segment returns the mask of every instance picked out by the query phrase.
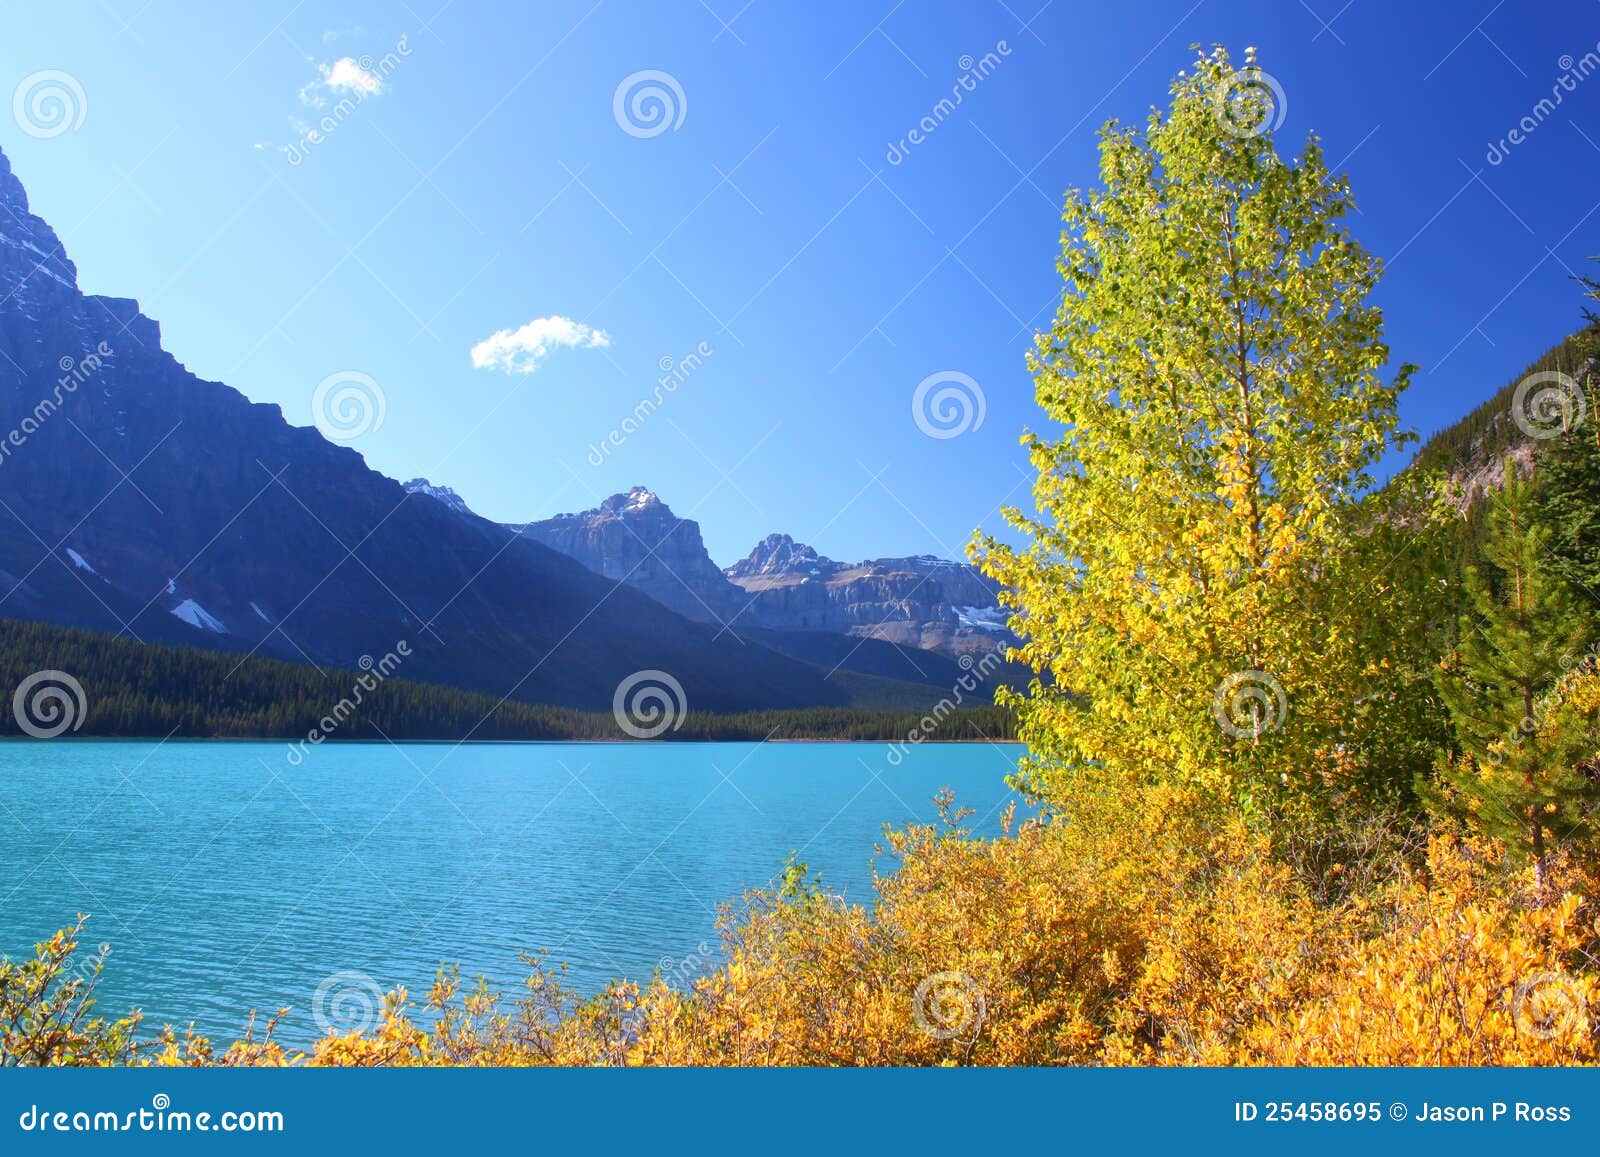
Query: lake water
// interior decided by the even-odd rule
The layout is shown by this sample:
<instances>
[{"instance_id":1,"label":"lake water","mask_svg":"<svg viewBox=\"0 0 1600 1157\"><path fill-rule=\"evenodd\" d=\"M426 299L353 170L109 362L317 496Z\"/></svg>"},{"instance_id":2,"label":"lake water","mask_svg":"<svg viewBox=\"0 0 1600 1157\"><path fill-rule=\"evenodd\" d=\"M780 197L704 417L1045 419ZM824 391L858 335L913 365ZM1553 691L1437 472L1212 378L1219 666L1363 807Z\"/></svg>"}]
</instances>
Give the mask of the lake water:
<instances>
[{"instance_id":1,"label":"lake water","mask_svg":"<svg viewBox=\"0 0 1600 1157\"><path fill-rule=\"evenodd\" d=\"M686 976L716 961L715 906L772 881L792 851L851 901L870 902L872 866L884 825L933 820L935 791L952 787L980 835L996 832L1018 746L922 744L892 766L884 744L327 744L292 766L283 742L20 742L0 744L0 950L15 958L81 911L92 915L84 943L113 945L101 989L101 1011L120 1015L139 1005L149 1027L194 1021L205 1034L232 1040L249 1010L294 1006L281 1034L292 1043L369 1018L372 991L402 984L421 997L442 961L512 992L525 974L518 953L547 951L585 992L615 977L647 979L655 968Z\"/></svg>"}]
</instances>

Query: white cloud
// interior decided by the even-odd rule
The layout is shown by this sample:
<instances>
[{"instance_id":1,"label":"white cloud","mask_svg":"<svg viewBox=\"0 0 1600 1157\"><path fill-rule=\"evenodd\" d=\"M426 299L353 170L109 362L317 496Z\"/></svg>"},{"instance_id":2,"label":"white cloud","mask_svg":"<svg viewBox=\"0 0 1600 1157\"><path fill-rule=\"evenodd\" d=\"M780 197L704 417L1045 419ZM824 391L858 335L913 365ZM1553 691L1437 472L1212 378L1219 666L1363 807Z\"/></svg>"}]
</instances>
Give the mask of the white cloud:
<instances>
[{"instance_id":1,"label":"white cloud","mask_svg":"<svg viewBox=\"0 0 1600 1157\"><path fill-rule=\"evenodd\" d=\"M300 91L300 101L311 107L321 107L325 104L322 89L337 95L353 94L360 99L380 95L386 90L383 78L354 58L345 56L329 64L319 64L320 78L307 84Z\"/></svg>"},{"instance_id":2,"label":"white cloud","mask_svg":"<svg viewBox=\"0 0 1600 1157\"><path fill-rule=\"evenodd\" d=\"M498 331L473 346L470 355L474 368L524 374L533 373L545 357L556 347L579 349L607 348L610 344L610 337L604 330L592 328L568 318L557 315L535 319L515 330L509 329Z\"/></svg>"},{"instance_id":3,"label":"white cloud","mask_svg":"<svg viewBox=\"0 0 1600 1157\"><path fill-rule=\"evenodd\" d=\"M324 83L333 90L357 92L369 96L383 91L383 83L381 78L351 57L343 57L326 67L324 74Z\"/></svg>"}]
</instances>

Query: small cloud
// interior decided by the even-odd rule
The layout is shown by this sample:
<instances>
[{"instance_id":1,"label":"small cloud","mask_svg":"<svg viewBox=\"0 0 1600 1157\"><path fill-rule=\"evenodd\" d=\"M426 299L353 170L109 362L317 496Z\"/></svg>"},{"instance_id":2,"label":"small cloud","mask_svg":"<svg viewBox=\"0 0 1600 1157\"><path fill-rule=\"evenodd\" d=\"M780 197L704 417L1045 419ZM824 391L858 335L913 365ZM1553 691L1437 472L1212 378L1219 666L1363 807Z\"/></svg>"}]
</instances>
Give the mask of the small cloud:
<instances>
[{"instance_id":1,"label":"small cloud","mask_svg":"<svg viewBox=\"0 0 1600 1157\"><path fill-rule=\"evenodd\" d=\"M474 368L497 370L507 373L529 374L535 371L546 356L557 347L576 349L607 348L610 344L609 335L603 330L593 328L568 318L557 315L535 319L519 328L498 331L473 346L470 357Z\"/></svg>"},{"instance_id":2,"label":"small cloud","mask_svg":"<svg viewBox=\"0 0 1600 1157\"><path fill-rule=\"evenodd\" d=\"M310 107L323 107L326 102L323 95L323 90L339 95L353 94L362 99L383 94L386 90L382 77L354 58L346 56L328 64L319 65L320 78L305 85L300 92L300 101Z\"/></svg>"},{"instance_id":3,"label":"small cloud","mask_svg":"<svg viewBox=\"0 0 1600 1157\"><path fill-rule=\"evenodd\" d=\"M364 35L365 29L359 25L327 29L322 34L322 42L326 45L330 45L339 39Z\"/></svg>"},{"instance_id":4,"label":"small cloud","mask_svg":"<svg viewBox=\"0 0 1600 1157\"><path fill-rule=\"evenodd\" d=\"M380 77L351 57L342 57L324 71L324 83L335 91L359 92L364 95L374 95L383 91L383 83Z\"/></svg>"}]
</instances>

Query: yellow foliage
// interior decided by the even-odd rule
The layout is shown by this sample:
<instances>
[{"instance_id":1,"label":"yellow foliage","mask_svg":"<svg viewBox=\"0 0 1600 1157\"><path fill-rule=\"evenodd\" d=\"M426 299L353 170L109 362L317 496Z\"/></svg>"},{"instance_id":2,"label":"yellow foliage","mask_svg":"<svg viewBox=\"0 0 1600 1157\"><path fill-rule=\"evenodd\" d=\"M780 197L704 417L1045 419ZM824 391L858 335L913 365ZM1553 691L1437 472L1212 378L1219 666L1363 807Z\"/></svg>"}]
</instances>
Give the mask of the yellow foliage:
<instances>
[{"instance_id":1,"label":"yellow foliage","mask_svg":"<svg viewBox=\"0 0 1600 1157\"><path fill-rule=\"evenodd\" d=\"M1563 861L1543 887L1508 869L1496 846L1435 840L1413 867L1331 905L1316 903L1307 884L1236 820L1207 825L1178 810L1131 815L1120 846L1065 824L1029 825L1006 839L975 841L952 829L915 828L891 838L902 867L879 881L879 901L871 914L802 886L758 902L727 934L728 963L682 992L658 980L642 989L619 984L591 1001L573 1002L546 972L537 974L525 999L510 1013L482 992L462 1004L448 983L433 996L437 1027L423 1033L393 1004L376 1033L319 1043L310 1061L319 1064L919 1065L1163 1064L1477 1065L1592 1063L1596 1056L1588 1009L1594 991L1591 879Z\"/></svg>"}]
</instances>

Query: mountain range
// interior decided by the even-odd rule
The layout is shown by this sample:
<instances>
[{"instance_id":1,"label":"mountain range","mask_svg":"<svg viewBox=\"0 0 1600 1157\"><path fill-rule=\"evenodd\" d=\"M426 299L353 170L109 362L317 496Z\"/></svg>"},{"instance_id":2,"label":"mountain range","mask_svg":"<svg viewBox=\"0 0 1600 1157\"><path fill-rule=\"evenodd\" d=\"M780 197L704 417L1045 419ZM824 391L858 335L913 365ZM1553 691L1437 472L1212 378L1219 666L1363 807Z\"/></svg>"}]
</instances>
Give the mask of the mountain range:
<instances>
[{"instance_id":1,"label":"mountain range","mask_svg":"<svg viewBox=\"0 0 1600 1157\"><path fill-rule=\"evenodd\" d=\"M744 559L722 570L706 550L698 522L678 517L652 490L638 486L610 497L595 508L508 527L582 563L596 573L631 586L687 618L763 644L786 655L833 669L949 687L978 665L984 679L1024 677L1019 670L999 666L999 652L1014 642L998 599L999 586L970 565L928 556L877 559L855 564L837 563L779 533L767 537ZM453 489L418 478L405 484L409 492L428 495L454 510L470 509Z\"/></svg>"},{"instance_id":2,"label":"mountain range","mask_svg":"<svg viewBox=\"0 0 1600 1157\"><path fill-rule=\"evenodd\" d=\"M985 626L964 627L954 599L977 598L978 585L941 586L938 560L886 560L850 569L818 559L817 575L771 569L725 574L708 560L695 523L678 520L649 491L635 490L585 514L510 527L478 517L453 492L418 479L406 486L369 468L359 454L220 383L197 378L162 347L160 328L133 300L81 293L75 267L0 152L0 459L0 616L82 627L123 637L325 665L361 666L407 642L403 678L456 686L524 702L607 710L620 681L643 669L670 672L697 710L730 711L793 706L911 707L931 703L959 676L957 639L995 636L993 599L982 601ZM875 607L892 621L874 628Z\"/></svg>"},{"instance_id":3,"label":"mountain range","mask_svg":"<svg viewBox=\"0 0 1600 1157\"><path fill-rule=\"evenodd\" d=\"M742 560L720 569L707 553L697 522L680 518L651 490L638 487L610 497L595 509L524 524L514 529L580 561L595 572L626 582L687 617L737 630L837 633L955 657L992 651L997 641L1010 639L998 599L999 585L972 566L930 556L876 559L852 564L836 562L783 534L769 535ZM441 500L448 502L454 493L445 488Z\"/></svg>"}]
</instances>

